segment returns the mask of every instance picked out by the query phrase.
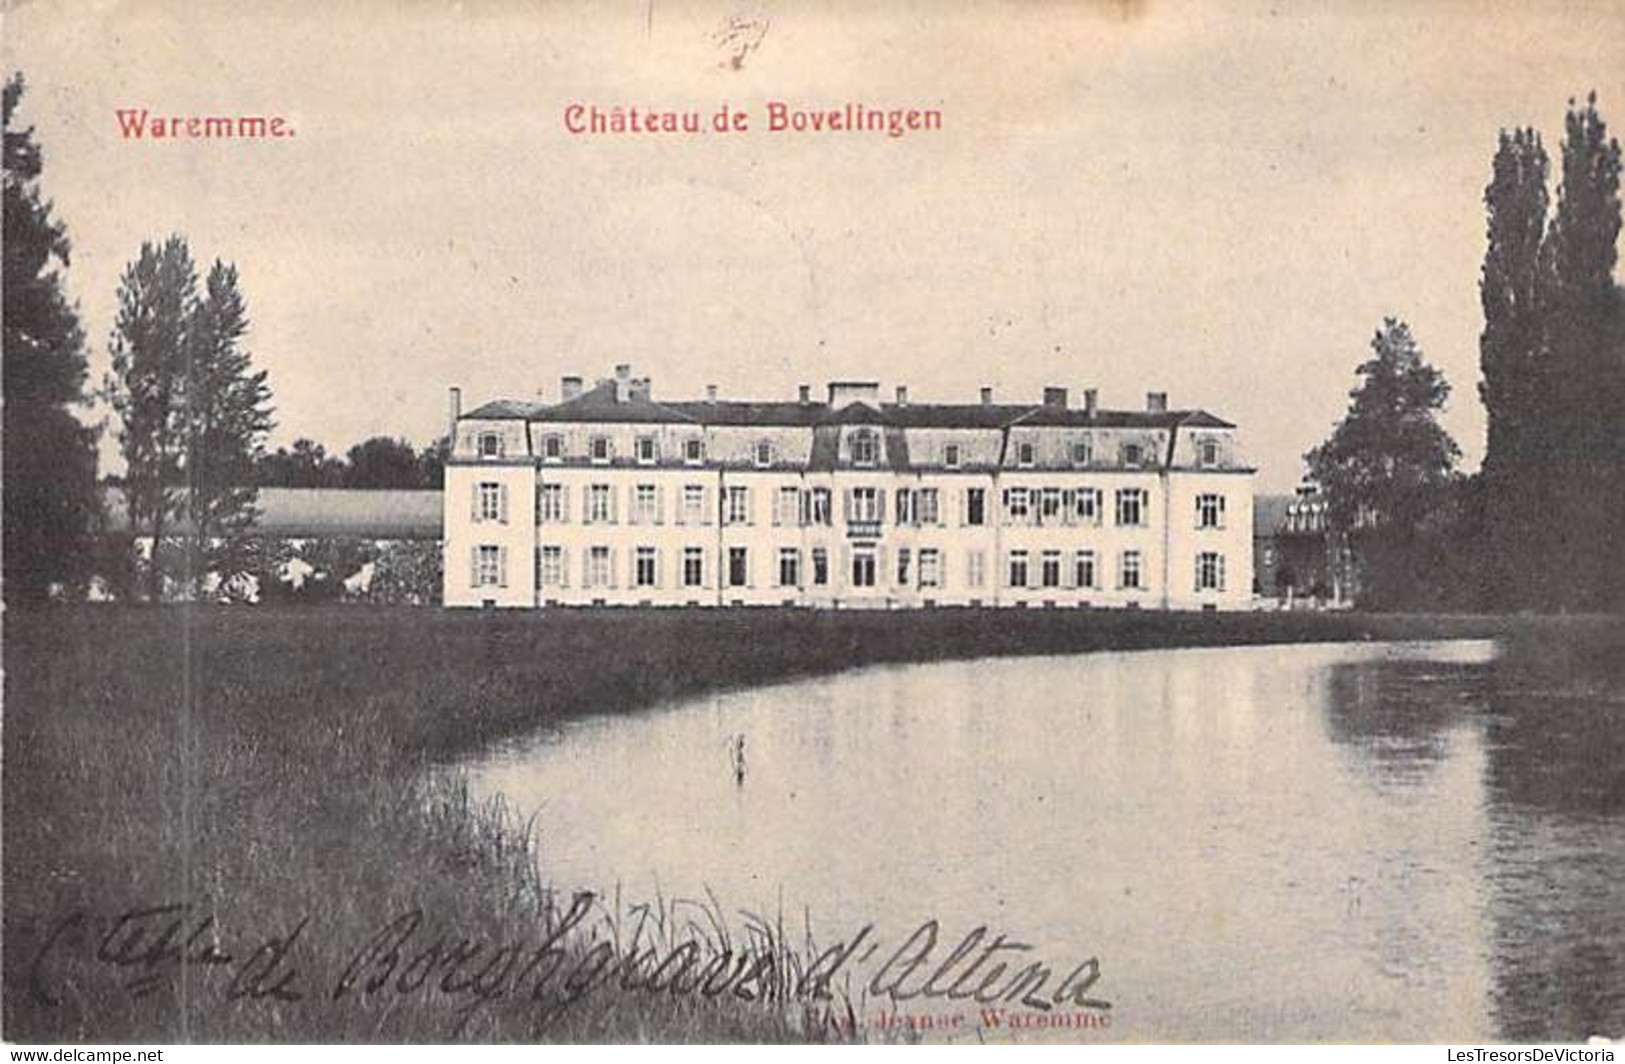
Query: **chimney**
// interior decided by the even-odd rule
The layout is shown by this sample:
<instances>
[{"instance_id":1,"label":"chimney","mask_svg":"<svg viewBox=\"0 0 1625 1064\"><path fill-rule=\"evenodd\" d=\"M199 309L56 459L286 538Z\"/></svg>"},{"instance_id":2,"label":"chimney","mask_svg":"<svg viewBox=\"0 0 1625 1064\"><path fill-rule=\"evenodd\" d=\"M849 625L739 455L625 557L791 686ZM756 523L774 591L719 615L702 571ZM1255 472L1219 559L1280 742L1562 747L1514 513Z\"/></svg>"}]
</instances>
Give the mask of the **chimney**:
<instances>
[{"instance_id":1,"label":"chimney","mask_svg":"<svg viewBox=\"0 0 1625 1064\"><path fill-rule=\"evenodd\" d=\"M583 377L571 375L561 377L561 401L569 401L580 396L583 389Z\"/></svg>"},{"instance_id":2,"label":"chimney","mask_svg":"<svg viewBox=\"0 0 1625 1064\"><path fill-rule=\"evenodd\" d=\"M450 437L455 440L458 421L461 415L461 388L453 386L449 390L449 429Z\"/></svg>"},{"instance_id":3,"label":"chimney","mask_svg":"<svg viewBox=\"0 0 1625 1064\"><path fill-rule=\"evenodd\" d=\"M718 386L715 384L708 384L705 389L706 393L706 402L714 404L717 400Z\"/></svg>"},{"instance_id":4,"label":"chimney","mask_svg":"<svg viewBox=\"0 0 1625 1064\"><path fill-rule=\"evenodd\" d=\"M1066 408L1068 397L1068 391L1065 387L1045 386L1043 393L1043 405L1047 407Z\"/></svg>"},{"instance_id":5,"label":"chimney","mask_svg":"<svg viewBox=\"0 0 1625 1064\"><path fill-rule=\"evenodd\" d=\"M809 384L801 384L799 387L799 401L801 405L810 405L811 401L811 389Z\"/></svg>"},{"instance_id":6,"label":"chimney","mask_svg":"<svg viewBox=\"0 0 1625 1064\"><path fill-rule=\"evenodd\" d=\"M980 401L982 406L991 406L993 403L994 391L992 387L984 386L980 390Z\"/></svg>"},{"instance_id":7,"label":"chimney","mask_svg":"<svg viewBox=\"0 0 1625 1064\"><path fill-rule=\"evenodd\" d=\"M905 408L908 404L908 391L906 385L898 385L895 390L896 398L896 406Z\"/></svg>"},{"instance_id":8,"label":"chimney","mask_svg":"<svg viewBox=\"0 0 1625 1064\"><path fill-rule=\"evenodd\" d=\"M1148 392L1146 400L1146 411L1153 413L1162 413L1167 411L1167 401L1168 397L1166 392Z\"/></svg>"},{"instance_id":9,"label":"chimney","mask_svg":"<svg viewBox=\"0 0 1625 1064\"><path fill-rule=\"evenodd\" d=\"M632 392L631 365L622 363L615 366L615 399L617 403L627 402L631 397Z\"/></svg>"},{"instance_id":10,"label":"chimney","mask_svg":"<svg viewBox=\"0 0 1625 1064\"><path fill-rule=\"evenodd\" d=\"M1093 417L1098 411L1098 390L1094 388L1089 388L1084 390L1083 394L1084 400L1084 410L1089 417Z\"/></svg>"}]
</instances>

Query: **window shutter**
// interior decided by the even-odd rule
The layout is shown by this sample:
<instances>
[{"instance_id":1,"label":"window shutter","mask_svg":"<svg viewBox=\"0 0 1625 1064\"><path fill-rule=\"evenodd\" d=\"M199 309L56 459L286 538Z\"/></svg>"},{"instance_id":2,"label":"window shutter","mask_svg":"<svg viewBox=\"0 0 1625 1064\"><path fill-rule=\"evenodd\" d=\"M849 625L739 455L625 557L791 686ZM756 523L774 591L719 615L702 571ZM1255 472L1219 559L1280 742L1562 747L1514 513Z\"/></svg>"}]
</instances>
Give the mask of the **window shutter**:
<instances>
[{"instance_id":1,"label":"window shutter","mask_svg":"<svg viewBox=\"0 0 1625 1064\"><path fill-rule=\"evenodd\" d=\"M701 502L702 524L709 527L712 523L714 512L710 499L709 486L702 486L701 497Z\"/></svg>"},{"instance_id":2,"label":"window shutter","mask_svg":"<svg viewBox=\"0 0 1625 1064\"><path fill-rule=\"evenodd\" d=\"M654 554L654 586L658 588L663 586L662 562L662 555L657 547Z\"/></svg>"},{"instance_id":3,"label":"window shutter","mask_svg":"<svg viewBox=\"0 0 1625 1064\"><path fill-rule=\"evenodd\" d=\"M780 512L782 501L782 493L776 491L771 497L771 524L776 527L781 525Z\"/></svg>"},{"instance_id":4,"label":"window shutter","mask_svg":"<svg viewBox=\"0 0 1625 1064\"><path fill-rule=\"evenodd\" d=\"M609 524L615 524L618 520L618 504L619 492L613 484L609 492Z\"/></svg>"},{"instance_id":5,"label":"window shutter","mask_svg":"<svg viewBox=\"0 0 1625 1064\"><path fill-rule=\"evenodd\" d=\"M471 547L470 564L470 587L475 588L479 587L479 550L478 546Z\"/></svg>"},{"instance_id":6,"label":"window shutter","mask_svg":"<svg viewBox=\"0 0 1625 1064\"><path fill-rule=\"evenodd\" d=\"M664 524L664 485L657 485L655 499L655 524L659 525Z\"/></svg>"},{"instance_id":7,"label":"window shutter","mask_svg":"<svg viewBox=\"0 0 1625 1064\"><path fill-rule=\"evenodd\" d=\"M1225 588L1225 559L1223 555L1219 555L1216 560L1217 562L1217 589L1222 592Z\"/></svg>"},{"instance_id":8,"label":"window shutter","mask_svg":"<svg viewBox=\"0 0 1625 1064\"><path fill-rule=\"evenodd\" d=\"M479 523L481 519L480 508L480 503L481 487L480 482L476 481L471 484L472 493L471 498L471 511L470 515L471 519L474 523Z\"/></svg>"},{"instance_id":9,"label":"window shutter","mask_svg":"<svg viewBox=\"0 0 1625 1064\"><path fill-rule=\"evenodd\" d=\"M566 588L570 587L569 572L569 559L568 548L561 547L560 552L560 586Z\"/></svg>"},{"instance_id":10,"label":"window shutter","mask_svg":"<svg viewBox=\"0 0 1625 1064\"><path fill-rule=\"evenodd\" d=\"M843 490L843 514L846 520L850 523L853 516L853 493L851 488L847 488Z\"/></svg>"},{"instance_id":11,"label":"window shutter","mask_svg":"<svg viewBox=\"0 0 1625 1064\"><path fill-rule=\"evenodd\" d=\"M570 494L566 486L560 484L558 493L560 508L560 517L561 523L566 523L570 520L569 507Z\"/></svg>"},{"instance_id":12,"label":"window shutter","mask_svg":"<svg viewBox=\"0 0 1625 1064\"><path fill-rule=\"evenodd\" d=\"M801 490L798 495L798 518L800 526L805 527L810 524L811 508L811 490Z\"/></svg>"},{"instance_id":13,"label":"window shutter","mask_svg":"<svg viewBox=\"0 0 1625 1064\"><path fill-rule=\"evenodd\" d=\"M583 524L589 525L594 523L592 503L592 485L584 485L582 489L583 499Z\"/></svg>"},{"instance_id":14,"label":"window shutter","mask_svg":"<svg viewBox=\"0 0 1625 1064\"><path fill-rule=\"evenodd\" d=\"M875 496L876 500L876 522L883 524L885 520L886 509L885 502L886 490L877 488Z\"/></svg>"},{"instance_id":15,"label":"window shutter","mask_svg":"<svg viewBox=\"0 0 1625 1064\"><path fill-rule=\"evenodd\" d=\"M946 589L948 585L948 563L949 551L943 550L939 552L937 566L938 584L940 588Z\"/></svg>"},{"instance_id":16,"label":"window shutter","mask_svg":"<svg viewBox=\"0 0 1625 1064\"><path fill-rule=\"evenodd\" d=\"M497 559L498 579L498 586L505 589L508 585L507 576L507 564L508 548L505 546L499 546Z\"/></svg>"},{"instance_id":17,"label":"window shutter","mask_svg":"<svg viewBox=\"0 0 1625 1064\"><path fill-rule=\"evenodd\" d=\"M755 513L754 510L753 489L747 486L744 490L744 500L746 519L745 523L753 526Z\"/></svg>"},{"instance_id":18,"label":"window shutter","mask_svg":"<svg viewBox=\"0 0 1625 1064\"><path fill-rule=\"evenodd\" d=\"M499 519L502 524L509 524L509 492L507 483L504 483L499 486Z\"/></svg>"},{"instance_id":19,"label":"window shutter","mask_svg":"<svg viewBox=\"0 0 1625 1064\"><path fill-rule=\"evenodd\" d=\"M611 588L618 588L618 560L616 548L610 547L608 553L608 586Z\"/></svg>"},{"instance_id":20,"label":"window shutter","mask_svg":"<svg viewBox=\"0 0 1625 1064\"><path fill-rule=\"evenodd\" d=\"M678 493L676 505L674 507L673 524L679 526L685 525L686 520L686 505L687 493L686 488Z\"/></svg>"}]
</instances>

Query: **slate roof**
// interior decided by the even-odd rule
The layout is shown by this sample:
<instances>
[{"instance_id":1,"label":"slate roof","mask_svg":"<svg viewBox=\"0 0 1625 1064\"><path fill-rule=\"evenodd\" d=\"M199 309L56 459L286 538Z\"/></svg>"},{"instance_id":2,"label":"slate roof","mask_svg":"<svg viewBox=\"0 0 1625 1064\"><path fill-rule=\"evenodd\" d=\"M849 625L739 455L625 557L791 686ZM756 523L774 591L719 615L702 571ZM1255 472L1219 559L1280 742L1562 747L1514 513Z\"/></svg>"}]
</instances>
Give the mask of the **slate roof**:
<instances>
[{"instance_id":1,"label":"slate roof","mask_svg":"<svg viewBox=\"0 0 1625 1064\"><path fill-rule=\"evenodd\" d=\"M883 403L876 406L858 401L833 409L825 402L717 400L691 400L662 402L637 398L622 402L615 401L615 383L608 380L574 398L555 404L508 400L491 401L463 416L473 419L519 419L554 422L632 423L688 423L721 426L783 426L802 427L826 424L868 424L901 428L964 428L999 429L1009 426L1131 428L1234 428L1232 424L1200 409L1157 412L1100 409L1095 411L1033 404L983 404Z\"/></svg>"}]
</instances>

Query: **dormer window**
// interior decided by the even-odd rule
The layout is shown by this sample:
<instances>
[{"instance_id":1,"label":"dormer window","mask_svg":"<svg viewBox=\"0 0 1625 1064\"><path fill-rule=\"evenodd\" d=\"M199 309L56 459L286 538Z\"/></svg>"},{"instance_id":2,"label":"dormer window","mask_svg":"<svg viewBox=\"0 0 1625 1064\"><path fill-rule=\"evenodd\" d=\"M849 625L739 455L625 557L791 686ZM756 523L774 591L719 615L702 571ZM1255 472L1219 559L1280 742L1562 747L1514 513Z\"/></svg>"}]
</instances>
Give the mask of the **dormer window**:
<instances>
[{"instance_id":1,"label":"dormer window","mask_svg":"<svg viewBox=\"0 0 1625 1064\"><path fill-rule=\"evenodd\" d=\"M562 436L558 434L550 434L543 439L542 452L544 460L556 462L563 460L564 446L564 441Z\"/></svg>"},{"instance_id":2,"label":"dormer window","mask_svg":"<svg viewBox=\"0 0 1625 1064\"><path fill-rule=\"evenodd\" d=\"M1020 442L1017 446L1017 466L1024 468L1031 468L1035 463L1035 445L1030 442Z\"/></svg>"},{"instance_id":3,"label":"dormer window","mask_svg":"<svg viewBox=\"0 0 1625 1064\"><path fill-rule=\"evenodd\" d=\"M493 432L485 432L480 434L478 441L478 452L481 458L497 458L502 456L502 443L500 434Z\"/></svg>"},{"instance_id":4,"label":"dormer window","mask_svg":"<svg viewBox=\"0 0 1625 1064\"><path fill-rule=\"evenodd\" d=\"M595 436L590 440L589 452L591 460L596 463L607 463L610 459L611 451L609 438L605 436Z\"/></svg>"},{"instance_id":5,"label":"dormer window","mask_svg":"<svg viewBox=\"0 0 1625 1064\"><path fill-rule=\"evenodd\" d=\"M946 468L953 469L958 469L961 464L961 454L959 445L955 444L947 444L944 448L944 464Z\"/></svg>"},{"instance_id":6,"label":"dormer window","mask_svg":"<svg viewBox=\"0 0 1625 1064\"><path fill-rule=\"evenodd\" d=\"M1130 443L1122 446L1122 461L1125 466L1134 467L1141 465L1143 452L1141 445Z\"/></svg>"},{"instance_id":7,"label":"dormer window","mask_svg":"<svg viewBox=\"0 0 1625 1064\"><path fill-rule=\"evenodd\" d=\"M773 445L768 441L759 441L754 448L754 457L755 465L760 468L770 467L773 463L774 458Z\"/></svg>"},{"instance_id":8,"label":"dormer window","mask_svg":"<svg viewBox=\"0 0 1625 1064\"><path fill-rule=\"evenodd\" d=\"M1213 440L1203 440L1199 446L1199 464L1204 467L1210 467L1219 465L1219 444Z\"/></svg>"},{"instance_id":9,"label":"dormer window","mask_svg":"<svg viewBox=\"0 0 1625 1064\"><path fill-rule=\"evenodd\" d=\"M656 460L656 442L653 436L643 436L637 438L635 446L636 459L639 464L648 465L653 464Z\"/></svg>"},{"instance_id":10,"label":"dormer window","mask_svg":"<svg viewBox=\"0 0 1625 1064\"><path fill-rule=\"evenodd\" d=\"M686 440L684 456L686 464L697 465L702 463L704 459L704 445L703 440L697 438Z\"/></svg>"},{"instance_id":11,"label":"dormer window","mask_svg":"<svg viewBox=\"0 0 1625 1064\"><path fill-rule=\"evenodd\" d=\"M878 451L877 438L873 431L865 429L853 433L851 440L851 452L853 464L861 466L871 466L876 464Z\"/></svg>"},{"instance_id":12,"label":"dormer window","mask_svg":"<svg viewBox=\"0 0 1625 1064\"><path fill-rule=\"evenodd\" d=\"M1072 443L1071 448L1072 463L1076 466L1087 466L1091 460L1091 448L1088 440L1077 440Z\"/></svg>"}]
</instances>

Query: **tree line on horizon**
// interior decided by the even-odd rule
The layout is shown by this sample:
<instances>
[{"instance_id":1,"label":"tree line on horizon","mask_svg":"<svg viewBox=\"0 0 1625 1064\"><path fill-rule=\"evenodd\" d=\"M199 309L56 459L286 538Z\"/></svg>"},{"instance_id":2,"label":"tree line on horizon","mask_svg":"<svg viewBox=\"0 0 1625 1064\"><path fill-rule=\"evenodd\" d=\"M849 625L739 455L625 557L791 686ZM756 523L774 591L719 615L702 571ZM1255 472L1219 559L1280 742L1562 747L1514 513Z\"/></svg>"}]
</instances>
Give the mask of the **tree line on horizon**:
<instances>
[{"instance_id":1,"label":"tree line on horizon","mask_svg":"<svg viewBox=\"0 0 1625 1064\"><path fill-rule=\"evenodd\" d=\"M1451 391L1403 320L1388 317L1375 334L1345 415L1327 440L1304 456L1308 472L1325 490L1338 556L1350 559L1361 605L1390 609L1625 609L1625 437L1611 423L1625 407L1625 291L1613 280L1620 220L1620 146L1608 133L1593 96L1568 107L1554 211L1547 188L1550 163L1536 130L1502 131L1485 193L1487 246L1482 275L1481 397L1488 416L1487 456L1479 474L1459 472L1460 449L1436 421ZM144 243L119 280L117 319L107 344L113 368L99 392L86 392L85 337L62 284L72 245L39 186L44 161L30 128L12 128L25 83L18 73L4 85L4 582L7 601L81 596L93 573L131 551L131 533L157 544L181 540L180 557L146 564L146 595L162 598L166 566L195 592L205 574L250 553L259 487L438 488L447 442L442 438L419 450L403 439L372 437L336 456L309 438L268 453L265 440L273 427L270 386L245 347L249 321L235 266L216 259L201 278L184 236ZM73 413L95 397L117 412L131 530L111 530L96 478L96 430Z\"/></svg>"}]
</instances>

